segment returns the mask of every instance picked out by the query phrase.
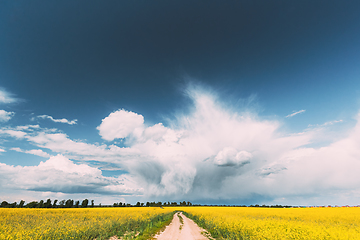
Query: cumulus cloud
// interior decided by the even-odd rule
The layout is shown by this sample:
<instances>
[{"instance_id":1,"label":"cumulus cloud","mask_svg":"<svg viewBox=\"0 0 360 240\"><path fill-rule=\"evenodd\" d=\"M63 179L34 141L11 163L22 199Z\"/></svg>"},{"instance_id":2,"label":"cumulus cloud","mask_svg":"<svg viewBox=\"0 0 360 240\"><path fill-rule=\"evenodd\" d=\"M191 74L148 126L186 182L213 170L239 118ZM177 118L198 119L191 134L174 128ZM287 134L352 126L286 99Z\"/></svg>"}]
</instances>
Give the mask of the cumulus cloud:
<instances>
[{"instance_id":1,"label":"cumulus cloud","mask_svg":"<svg viewBox=\"0 0 360 240\"><path fill-rule=\"evenodd\" d=\"M45 118L49 119L54 122L59 123L65 123L71 125L77 124L77 119L72 120L70 121L64 118L60 119L55 119L51 116L47 115L39 115L38 118L40 118L45 119Z\"/></svg>"},{"instance_id":2,"label":"cumulus cloud","mask_svg":"<svg viewBox=\"0 0 360 240\"><path fill-rule=\"evenodd\" d=\"M141 194L142 188L134 188L134 184L131 180L129 176L121 176L117 178L109 177L104 177L99 169L91 167L85 164L75 164L67 158L61 155L57 155L49 158L46 162L42 162L37 166L13 166L0 163L0 172L2 179L0 182L1 186L6 188L25 189L35 191L62 192L63 193L92 193L111 194L126 195Z\"/></svg>"},{"instance_id":3,"label":"cumulus cloud","mask_svg":"<svg viewBox=\"0 0 360 240\"><path fill-rule=\"evenodd\" d=\"M24 153L31 154L47 158L50 157L50 154L47 153L40 149L24 150L21 149L17 147L16 148L12 148L9 150L11 150Z\"/></svg>"},{"instance_id":4,"label":"cumulus cloud","mask_svg":"<svg viewBox=\"0 0 360 240\"><path fill-rule=\"evenodd\" d=\"M215 94L192 86L186 92L194 103L186 114L178 114L167 122L147 125L142 115L127 110L121 109L104 118L97 128L101 137L109 141L119 138L124 139L125 146L91 144L78 140L73 140L67 135L57 130L40 128L36 125L0 128L0 134L25 140L38 147L65 155L47 163L52 166L58 161L64 166L70 166L78 172L76 174L55 166L52 171L60 173L72 180L61 188L54 179L52 191L70 192L75 191L91 192L90 188L97 192L122 192L135 193L143 192L147 200L151 198L198 201L211 199L215 201L233 200L240 204L249 199L262 199L282 204L314 204L321 199L330 199L326 204L339 204L336 200L348 201L360 195L360 181L357 170L360 166L360 116L357 124L347 136L335 140L323 147L310 147L321 135L324 140L328 133L324 130L320 132L316 129L307 129L303 132L291 133L281 131L281 122L274 120L265 120L250 111L239 112L225 106ZM111 163L127 172L119 179L102 177L99 169L74 166L68 158L85 161L93 160ZM47 191L52 184L47 185L36 183L23 188ZM17 169L29 169L25 167L2 165L2 169L8 169L11 174ZM41 164L31 169L38 171L48 165ZM82 171L90 171L85 177L77 178ZM79 184L70 189L70 183L78 182ZM126 182L127 189L116 182Z\"/></svg>"},{"instance_id":5,"label":"cumulus cloud","mask_svg":"<svg viewBox=\"0 0 360 240\"><path fill-rule=\"evenodd\" d=\"M12 112L8 112L4 110L0 110L0 122L6 122L10 120L14 115L16 113Z\"/></svg>"},{"instance_id":6,"label":"cumulus cloud","mask_svg":"<svg viewBox=\"0 0 360 240\"><path fill-rule=\"evenodd\" d=\"M334 195L340 191L360 191L360 180L357 176L357 168L360 163L360 152L357 147L360 143L360 127L355 127L353 134L343 139L337 140L326 147L318 148L307 147L318 137L319 131L309 129L304 132L296 133L280 132L281 123L277 121L262 120L256 115L249 112L236 112L225 107L214 94L194 88L188 90L187 94L194 101L194 106L189 114L178 115L176 119L169 122L167 127L160 123L148 127L141 120L142 131L132 135L133 141L129 142L129 149L136 149L138 155L132 157L131 161L126 161L126 169L134 175L140 185L144 187L146 196L180 199L236 199L240 201L256 197L274 201L295 198L299 196L307 196L311 205L313 199L332 195L331 200L335 201ZM132 127L123 137L127 136L137 127ZM294 116L306 110L302 110L292 114ZM113 118L115 127L117 120Z\"/></svg>"},{"instance_id":7,"label":"cumulus cloud","mask_svg":"<svg viewBox=\"0 0 360 240\"><path fill-rule=\"evenodd\" d=\"M305 112L307 110L299 110L301 111L297 111L293 113L286 116L286 118L292 117L298 114Z\"/></svg>"},{"instance_id":8,"label":"cumulus cloud","mask_svg":"<svg viewBox=\"0 0 360 240\"><path fill-rule=\"evenodd\" d=\"M253 157L252 154L246 151L238 151L234 148L229 147L225 147L224 149L218 152L214 159L214 163L219 166L236 166L243 165L251 162L248 161Z\"/></svg>"},{"instance_id":9,"label":"cumulus cloud","mask_svg":"<svg viewBox=\"0 0 360 240\"><path fill-rule=\"evenodd\" d=\"M117 111L124 116L130 116L138 120L136 124L122 126L124 117L115 117L113 113L103 120L111 119L111 126L120 126L121 131L115 128L108 127L106 133L110 141L116 137L125 138L131 134L132 139L129 148L135 150L139 154L133 156L130 161L124 161L124 168L135 176L140 185L145 186L145 193L151 196L170 196L175 197L187 196L187 198L218 198L225 195L223 183L229 179L251 172L257 177L257 171L279 159L285 152L309 143L312 133L307 133L290 135L277 133L280 124L275 121L261 121L257 117L247 112L237 113L223 108L214 95L193 87L186 92L194 101L193 111L187 115L180 115L170 123L171 128L159 123L152 126L145 126L141 115L122 110ZM134 129L142 129L135 134L134 134ZM123 134L123 129L128 130ZM235 189L230 192L237 192ZM237 197L241 197L240 192Z\"/></svg>"},{"instance_id":10,"label":"cumulus cloud","mask_svg":"<svg viewBox=\"0 0 360 240\"><path fill-rule=\"evenodd\" d=\"M107 117L103 119L101 123L97 128L101 137L106 140L111 141L117 138L126 138L129 134L133 133L137 134L141 134L142 129L144 121L143 116L127 110L122 109L112 113Z\"/></svg>"}]
</instances>

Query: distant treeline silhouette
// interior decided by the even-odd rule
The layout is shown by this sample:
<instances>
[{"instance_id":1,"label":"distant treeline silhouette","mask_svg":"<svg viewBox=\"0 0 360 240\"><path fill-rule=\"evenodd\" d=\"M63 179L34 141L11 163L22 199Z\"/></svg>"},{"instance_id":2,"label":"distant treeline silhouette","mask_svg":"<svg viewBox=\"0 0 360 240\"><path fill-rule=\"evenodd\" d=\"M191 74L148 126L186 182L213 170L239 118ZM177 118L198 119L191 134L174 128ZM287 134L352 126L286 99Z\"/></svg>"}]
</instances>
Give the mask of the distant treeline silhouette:
<instances>
[{"instance_id":1,"label":"distant treeline silhouette","mask_svg":"<svg viewBox=\"0 0 360 240\"><path fill-rule=\"evenodd\" d=\"M17 205L17 202L11 203L6 202L8 201L3 201L0 206L0 207L5 208L78 208L95 207L94 202L94 200L91 200L91 205L89 205L89 200L87 199L83 200L80 205L80 201L75 201L70 199L66 200L62 200L60 201L56 200L52 203L51 199L47 199L46 202L43 200L38 201L40 202L34 201L30 202L26 204L24 200L21 200Z\"/></svg>"},{"instance_id":2,"label":"distant treeline silhouette","mask_svg":"<svg viewBox=\"0 0 360 240\"><path fill-rule=\"evenodd\" d=\"M142 202L138 202L134 205L127 203L119 202L112 205L101 205L101 202L97 205L94 204L94 200L91 200L91 204L87 198L82 201L75 201L71 199L58 201L57 199L52 202L51 198L46 200L47 201L41 200L39 202L35 201L30 202L26 204L24 200L21 200L18 204L17 202L11 203L6 202L8 201L3 201L0 206L2 208L76 208L99 207L156 207L179 206L211 206L244 207L255 207L278 208L289 208L293 206L274 205L268 206L270 205L252 205L248 206L244 205L208 205L194 204L185 201L177 203L178 202L148 202L144 203Z\"/></svg>"},{"instance_id":3,"label":"distant treeline silhouette","mask_svg":"<svg viewBox=\"0 0 360 240\"><path fill-rule=\"evenodd\" d=\"M138 202L134 205L128 203L124 203L120 202L112 205L101 205L101 203L97 205L94 204L94 200L91 200L91 204L89 204L89 199L84 199L80 205L80 201L75 201L71 199L58 201L57 199L52 202L51 198L46 200L47 201L41 200L39 202L35 201L30 202L26 204L24 200L21 200L18 204L17 202L11 203L4 201L1 203L0 207L5 208L76 208L99 207L151 207L174 206L192 206L192 202L185 202L185 201L177 203L177 202L148 202L144 203Z\"/></svg>"}]
</instances>

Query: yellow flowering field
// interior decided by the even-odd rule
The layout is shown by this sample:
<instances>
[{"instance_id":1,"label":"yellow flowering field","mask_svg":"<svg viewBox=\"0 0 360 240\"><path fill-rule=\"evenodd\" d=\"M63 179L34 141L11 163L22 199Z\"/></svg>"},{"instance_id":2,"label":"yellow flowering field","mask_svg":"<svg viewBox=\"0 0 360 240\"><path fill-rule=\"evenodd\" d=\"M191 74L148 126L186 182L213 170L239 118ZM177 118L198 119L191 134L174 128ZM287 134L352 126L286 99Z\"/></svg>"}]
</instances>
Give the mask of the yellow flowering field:
<instances>
[{"instance_id":1,"label":"yellow flowering field","mask_svg":"<svg viewBox=\"0 0 360 240\"><path fill-rule=\"evenodd\" d=\"M125 208L91 208L49 209L9 208L0 208L0 239L32 239L30 240L39 239L108 239L112 236L123 236L125 233L128 238L140 232L139 239L147 239L150 233L159 230L164 224L168 224L172 218L172 208L163 209L154 207L127 207Z\"/></svg>"},{"instance_id":2,"label":"yellow flowering field","mask_svg":"<svg viewBox=\"0 0 360 240\"><path fill-rule=\"evenodd\" d=\"M184 207L179 209L183 211L202 227L208 230L216 239L313 239L320 240L325 239L360 239L360 208L356 207L342 208L263 208L238 207Z\"/></svg>"}]
</instances>

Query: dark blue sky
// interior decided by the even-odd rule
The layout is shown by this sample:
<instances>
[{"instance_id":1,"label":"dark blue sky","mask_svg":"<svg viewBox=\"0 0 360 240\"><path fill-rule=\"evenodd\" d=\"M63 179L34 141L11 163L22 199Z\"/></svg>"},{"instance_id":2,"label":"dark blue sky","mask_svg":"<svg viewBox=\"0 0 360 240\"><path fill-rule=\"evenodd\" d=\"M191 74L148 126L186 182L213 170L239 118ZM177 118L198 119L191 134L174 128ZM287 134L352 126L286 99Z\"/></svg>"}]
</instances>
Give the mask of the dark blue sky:
<instances>
[{"instance_id":1,"label":"dark blue sky","mask_svg":"<svg viewBox=\"0 0 360 240\"><path fill-rule=\"evenodd\" d=\"M56 128L71 139L94 144L109 144L96 128L109 113L122 109L145 116L145 125L150 126L160 122L169 128L170 124L166 119L171 119L179 112L188 112L193 102L183 95L190 83L195 83L216 93L223 103L236 112L246 107L254 111L259 119L279 121L282 128L291 133L305 131L309 126L319 126L327 122L338 121L345 132L355 125L354 118L359 111L360 69L360 3L355 1L161 1L0 1L0 86L3 92L17 99L9 103L2 102L0 108L12 114L11 120L1 122L3 128L39 123L41 128ZM21 164L24 158L16 155L9 148L31 149L27 145L29 140L8 140L4 138L2 145L4 151L0 157L0 162L8 164ZM57 119L77 120L77 124L62 124L44 120L40 115L47 115ZM37 165L44 159L31 156L30 164ZM300 110L306 110L292 117L285 117ZM46 150L50 155L54 149ZM125 143L116 143L121 147Z\"/></svg>"},{"instance_id":2,"label":"dark blue sky","mask_svg":"<svg viewBox=\"0 0 360 240\"><path fill-rule=\"evenodd\" d=\"M22 98L30 100L27 108L46 112L51 115L61 112L70 118L74 111L93 118L93 114L105 114L119 107L130 108L141 112L147 116L155 117L156 113L178 107L179 95L178 88L184 76L189 76L224 91L229 91L240 97L248 97L249 93L256 93L264 105L276 114L285 114L294 108L309 104L304 97L314 103L316 108L324 107L316 96L321 95L325 101L344 98L344 91L360 87L355 83L359 74L360 27L359 4L355 1L300 1L296 2L282 1L209 1L205 2L181 1L176 2L160 1L109 1L105 4L97 2L49 1L3 1L0 8L1 21L0 28L3 36L0 41L0 74L2 85ZM285 105L282 113L276 109L284 100L292 98L291 106Z\"/></svg>"}]
</instances>

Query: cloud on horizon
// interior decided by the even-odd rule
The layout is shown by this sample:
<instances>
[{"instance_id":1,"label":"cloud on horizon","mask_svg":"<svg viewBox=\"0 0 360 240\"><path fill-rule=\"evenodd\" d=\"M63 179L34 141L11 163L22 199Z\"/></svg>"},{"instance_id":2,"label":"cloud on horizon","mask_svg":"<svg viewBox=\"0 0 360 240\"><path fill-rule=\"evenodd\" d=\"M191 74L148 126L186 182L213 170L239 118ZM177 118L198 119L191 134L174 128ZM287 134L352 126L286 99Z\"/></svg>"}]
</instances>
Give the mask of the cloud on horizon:
<instances>
[{"instance_id":1,"label":"cloud on horizon","mask_svg":"<svg viewBox=\"0 0 360 240\"><path fill-rule=\"evenodd\" d=\"M99 169L83 164L75 164L70 160L60 154L50 157L46 162L42 162L37 166L12 166L0 163L0 173L2 177L0 181L0 185L4 188L35 191L48 192L77 193L115 194L120 195L129 195L140 194L142 189L131 188L127 187L134 185L128 176L120 176L116 178L112 177L104 177Z\"/></svg>"},{"instance_id":2,"label":"cloud on horizon","mask_svg":"<svg viewBox=\"0 0 360 240\"><path fill-rule=\"evenodd\" d=\"M155 198L161 200L177 200L186 199L192 201L230 201L235 199L239 202L254 198L283 203L298 204L291 201L303 201L299 204L313 204L320 199L328 199L327 204L342 204L335 201L349 201L360 196L360 181L357 170L360 165L360 151L358 147L360 143L360 116L356 125L348 136L336 140L324 147L318 148L309 147L321 135L327 136L325 130L321 131L316 127L299 133L281 132L281 122L274 120L263 120L256 114L246 110L239 112L224 105L216 95L197 86L188 88L185 94L193 100L193 105L187 113L178 113L165 124L147 125L142 115L123 109L110 113L97 128L101 137L108 141L122 139L122 147L112 144L92 144L79 140L73 140L67 135L56 129L48 129L35 125L0 128L1 135L27 141L33 145L59 154L36 166L28 167L0 165L6 179L1 182L7 186L19 175L33 179L29 184L18 183L21 189L69 193L85 193L143 195L144 199ZM109 164L126 172L117 178L104 177L98 167L90 167L88 161L97 161L104 164ZM60 176L66 176L67 180L59 186ZM29 154L36 154L30 150L16 149ZM74 163L69 159L83 161L80 165ZM46 185L42 179L47 179Z\"/></svg>"},{"instance_id":3,"label":"cloud on horizon","mask_svg":"<svg viewBox=\"0 0 360 240\"><path fill-rule=\"evenodd\" d=\"M247 199L253 196L261 196L267 199L289 199L299 196L306 196L310 203L316 198L333 194L343 191L360 191L360 181L357 177L356 165L360 167L360 152L356 146L360 143L356 133L360 136L359 123L355 128L353 133L344 139L340 139L325 147L319 148L305 147L314 142L315 136L320 133L315 129L293 134L280 132L279 128L281 124L276 121L260 120L258 116L247 112L238 113L224 108L215 95L195 89L190 89L188 93L194 102L193 111L186 115L179 115L165 127L163 124L159 123L131 133L126 139L130 149L134 149L141 154L125 164L126 170L136 177L137 181L145 190L145 196L152 197L197 199ZM304 111L297 111L293 116ZM119 117L118 124L123 124ZM336 197L329 200L335 202Z\"/></svg>"}]
</instances>

